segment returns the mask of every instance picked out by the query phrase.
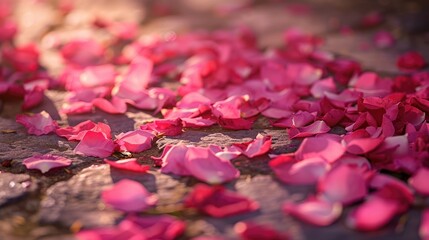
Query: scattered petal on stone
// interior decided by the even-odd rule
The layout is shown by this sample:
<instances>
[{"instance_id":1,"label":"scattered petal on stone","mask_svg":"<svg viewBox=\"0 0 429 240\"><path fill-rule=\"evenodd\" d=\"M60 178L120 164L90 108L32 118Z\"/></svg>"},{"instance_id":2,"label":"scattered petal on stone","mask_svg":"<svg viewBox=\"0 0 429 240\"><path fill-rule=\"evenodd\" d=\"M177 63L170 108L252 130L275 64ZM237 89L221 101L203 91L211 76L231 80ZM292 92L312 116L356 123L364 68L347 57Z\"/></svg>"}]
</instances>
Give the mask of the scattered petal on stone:
<instances>
[{"instance_id":1,"label":"scattered petal on stone","mask_svg":"<svg viewBox=\"0 0 429 240\"><path fill-rule=\"evenodd\" d=\"M310 198L299 203L287 202L283 205L283 209L285 213L289 214L303 221L319 226L326 226L330 225L339 218L342 212L342 207L340 203L334 203L314 198Z\"/></svg>"},{"instance_id":2,"label":"scattered petal on stone","mask_svg":"<svg viewBox=\"0 0 429 240\"><path fill-rule=\"evenodd\" d=\"M295 138L299 138L313 136L317 134L328 133L331 129L325 122L321 120L322 121L316 121L313 123L307 126L298 128L294 127L290 128L288 131L288 133L291 139Z\"/></svg>"},{"instance_id":3,"label":"scattered petal on stone","mask_svg":"<svg viewBox=\"0 0 429 240\"><path fill-rule=\"evenodd\" d=\"M247 221L245 222L239 222L234 225L234 230L240 237L240 239L245 240L258 240L262 239L279 240L287 240L291 238L289 236L274 229L267 225L258 224L251 222Z\"/></svg>"},{"instance_id":4,"label":"scattered petal on stone","mask_svg":"<svg viewBox=\"0 0 429 240\"><path fill-rule=\"evenodd\" d=\"M241 149L242 153L249 158L251 158L262 155L266 153L270 150L272 142L271 137L272 136L264 136L260 134L258 134L255 139L247 142L233 144L233 146L237 147L237 148Z\"/></svg>"},{"instance_id":5,"label":"scattered petal on stone","mask_svg":"<svg viewBox=\"0 0 429 240\"><path fill-rule=\"evenodd\" d=\"M429 177L429 170L426 168L420 168L408 181L411 187L412 187L420 194L427 196L429 195L429 183L428 185Z\"/></svg>"},{"instance_id":6,"label":"scattered petal on stone","mask_svg":"<svg viewBox=\"0 0 429 240\"><path fill-rule=\"evenodd\" d=\"M160 135L171 136L175 136L180 135L183 131L183 127L182 120L179 118L175 119L158 119L140 126L140 129L154 132L154 134Z\"/></svg>"},{"instance_id":7,"label":"scattered petal on stone","mask_svg":"<svg viewBox=\"0 0 429 240\"><path fill-rule=\"evenodd\" d=\"M56 129L56 134L69 140L76 140L80 141L83 137L87 131L92 131L99 132L103 133L106 137L107 138L111 138L111 130L109 126L109 125L102 123L95 123L89 120L88 120L75 125L77 126L72 126L64 127Z\"/></svg>"},{"instance_id":8,"label":"scattered petal on stone","mask_svg":"<svg viewBox=\"0 0 429 240\"><path fill-rule=\"evenodd\" d=\"M259 209L259 205L255 202L244 197L236 193L226 189L222 186L210 186L203 184L199 184L194 187L192 192L186 197L184 203L187 208L193 208L212 217L221 218L254 211Z\"/></svg>"},{"instance_id":9,"label":"scattered petal on stone","mask_svg":"<svg viewBox=\"0 0 429 240\"><path fill-rule=\"evenodd\" d=\"M57 124L46 111L42 111L42 112L35 114L31 116L27 115L17 115L16 120L16 121L24 126L29 134L37 135L41 135L48 134L52 132L57 128Z\"/></svg>"},{"instance_id":10,"label":"scattered petal on stone","mask_svg":"<svg viewBox=\"0 0 429 240\"><path fill-rule=\"evenodd\" d=\"M124 133L122 133L116 136L116 142L119 147L120 151L126 151L130 152L135 153L141 152L150 149L152 146L152 141L155 136L155 135L148 131L142 130L133 130L135 131L131 131Z\"/></svg>"},{"instance_id":11,"label":"scattered petal on stone","mask_svg":"<svg viewBox=\"0 0 429 240\"><path fill-rule=\"evenodd\" d=\"M297 151L295 153L296 158L299 160L316 157L320 157L326 160L327 162L332 163L341 157L345 152L345 148L337 141L329 137L313 137L304 139Z\"/></svg>"},{"instance_id":12,"label":"scattered petal on stone","mask_svg":"<svg viewBox=\"0 0 429 240\"><path fill-rule=\"evenodd\" d=\"M142 173L146 173L150 168L150 166L144 165L142 165L138 163L136 158L131 158L127 159L123 159L115 161L104 159L104 161L112 167L117 169L129 171Z\"/></svg>"},{"instance_id":13,"label":"scattered petal on stone","mask_svg":"<svg viewBox=\"0 0 429 240\"><path fill-rule=\"evenodd\" d=\"M52 155L50 154L47 154L43 155L36 155L32 157L24 159L23 162L27 169L36 169L40 170L43 174L54 168L66 167L71 165L72 161L71 160L64 157Z\"/></svg>"},{"instance_id":14,"label":"scattered petal on stone","mask_svg":"<svg viewBox=\"0 0 429 240\"><path fill-rule=\"evenodd\" d=\"M91 130L86 132L82 139L76 147L74 151L78 154L89 156L104 158L110 156L114 152L115 146L114 141L108 138L101 132L96 132Z\"/></svg>"},{"instance_id":15,"label":"scattered petal on stone","mask_svg":"<svg viewBox=\"0 0 429 240\"><path fill-rule=\"evenodd\" d=\"M332 169L323 177L321 179L318 184L318 192L320 196L329 201L334 202L339 202L345 205L351 204L364 198L367 194L367 189L368 189L365 177L361 169L347 165L340 165Z\"/></svg>"},{"instance_id":16,"label":"scattered petal on stone","mask_svg":"<svg viewBox=\"0 0 429 240\"><path fill-rule=\"evenodd\" d=\"M109 205L118 210L126 212L140 212L146 210L150 208L156 204L158 200L157 196L150 193L146 189L143 185L138 182L131 180L125 179L118 182L112 187L103 191L101 196L104 203Z\"/></svg>"}]
</instances>

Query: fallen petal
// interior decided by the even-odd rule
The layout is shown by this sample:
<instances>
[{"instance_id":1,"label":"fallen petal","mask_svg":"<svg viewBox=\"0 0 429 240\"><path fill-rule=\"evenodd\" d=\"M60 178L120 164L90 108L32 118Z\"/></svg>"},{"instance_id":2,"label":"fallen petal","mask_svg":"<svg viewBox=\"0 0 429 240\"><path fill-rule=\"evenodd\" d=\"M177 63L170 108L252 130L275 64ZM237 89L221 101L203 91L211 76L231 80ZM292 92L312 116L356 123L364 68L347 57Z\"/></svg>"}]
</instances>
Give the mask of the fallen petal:
<instances>
[{"instance_id":1,"label":"fallen petal","mask_svg":"<svg viewBox=\"0 0 429 240\"><path fill-rule=\"evenodd\" d=\"M43 155L37 155L23 160L23 164L25 165L27 169L35 169L39 170L43 173L45 173L54 168L65 167L70 166L72 162L71 160L64 157L52 155L50 154L47 154Z\"/></svg>"},{"instance_id":2,"label":"fallen petal","mask_svg":"<svg viewBox=\"0 0 429 240\"><path fill-rule=\"evenodd\" d=\"M57 124L46 111L42 111L42 112L35 114L31 116L25 115L17 115L16 117L16 121L24 126L29 134L40 136L41 135L48 134L52 132L57 128Z\"/></svg>"},{"instance_id":3,"label":"fallen petal","mask_svg":"<svg viewBox=\"0 0 429 240\"><path fill-rule=\"evenodd\" d=\"M129 171L142 173L146 173L150 168L150 166L144 165L142 165L138 163L136 158L132 158L128 159L123 159L115 161L107 160L109 159L104 159L104 161L112 167L117 169Z\"/></svg>"}]
</instances>

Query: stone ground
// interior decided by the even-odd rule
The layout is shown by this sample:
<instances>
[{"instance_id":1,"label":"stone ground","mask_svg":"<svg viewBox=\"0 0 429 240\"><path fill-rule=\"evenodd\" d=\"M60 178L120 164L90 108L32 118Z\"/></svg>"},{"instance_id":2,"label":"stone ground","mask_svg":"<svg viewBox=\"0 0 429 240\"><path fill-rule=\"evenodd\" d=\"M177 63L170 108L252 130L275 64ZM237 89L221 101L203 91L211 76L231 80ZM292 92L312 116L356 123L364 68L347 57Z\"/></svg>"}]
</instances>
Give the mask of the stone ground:
<instances>
[{"instance_id":1,"label":"stone ground","mask_svg":"<svg viewBox=\"0 0 429 240\"><path fill-rule=\"evenodd\" d=\"M415 207L379 231L367 233L353 231L346 227L344 217L330 227L316 227L303 223L283 214L280 209L281 203L288 199L302 199L315 189L311 187L301 187L287 186L277 181L269 169L267 156L251 160L241 157L233 163L242 173L240 178L226 186L259 202L262 207L258 212L221 219L206 217L182 209L181 200L197 181L191 178L177 177L161 174L157 168L152 168L147 175L131 174L109 168L98 158L77 156L73 152L76 143L70 143L55 135L34 136L28 135L23 127L15 122L15 115L20 113L20 102L7 100L0 103L0 239L10 240L19 239L73 239L73 233L83 227L87 228L112 225L123 217L121 213L104 206L100 200L101 190L124 178L131 178L140 182L150 191L159 194L159 205L149 213L168 213L182 218L188 225L183 239L201 235L211 236L218 235L235 239L232 227L238 221L248 219L268 224L291 235L295 239L418 239L418 228L420 221L420 208ZM17 41L21 43L32 41L40 42L50 32L61 32L65 36L84 34L78 23L94 10L113 18L137 20L142 22L142 33L153 32L164 34L178 33L199 29L212 29L225 28L245 24L252 27L259 36L262 48L281 45L283 29L295 26L309 33L320 34L326 41L324 48L335 53L360 61L367 70L373 70L386 75L397 73L395 62L398 55L407 50L417 50L429 56L429 18L420 12L428 12L429 8L423 1L367 0L348 1L322 0L288 1L254 1L252 6L224 16L212 10L230 1L169 0L158 1L116 0L76 1L80 14L78 18L66 20L77 22L74 28L63 29L55 24L59 19L50 7L34 7L30 1L17 1L16 12L22 30ZM152 149L137 155L144 163L152 164L150 156L160 156L163 146L181 141L198 145L207 145L213 143L226 145L254 138L261 131L273 136L273 153L293 152L300 142L288 140L285 130L269 128L261 118L252 131L226 131L218 127L195 131L187 131L178 137L167 137L157 140ZM131 110L124 115L111 115L98 111L91 114L69 117L61 116L57 111L63 100L64 92L52 90L46 92L44 104L31 111L38 112L45 109L62 124L73 125L87 119L107 122L115 133L129 131L144 120L153 118L150 112ZM34 170L26 170L21 161L35 153L49 153L63 155L73 160L72 166L42 174ZM377 29L388 29L394 32L399 39L393 48L381 49L372 46L372 36ZM373 10L379 10L385 14L386 22L376 29L360 29L356 24L362 16ZM170 14L160 16L147 11L147 5L161 3L170 6ZM292 13L289 7L298 2L309 4L311 13ZM55 57L46 52L41 57L53 74L56 70ZM355 29L352 33L346 34L339 32L340 26L349 26ZM30 17L33 24L27 24Z\"/></svg>"}]
</instances>

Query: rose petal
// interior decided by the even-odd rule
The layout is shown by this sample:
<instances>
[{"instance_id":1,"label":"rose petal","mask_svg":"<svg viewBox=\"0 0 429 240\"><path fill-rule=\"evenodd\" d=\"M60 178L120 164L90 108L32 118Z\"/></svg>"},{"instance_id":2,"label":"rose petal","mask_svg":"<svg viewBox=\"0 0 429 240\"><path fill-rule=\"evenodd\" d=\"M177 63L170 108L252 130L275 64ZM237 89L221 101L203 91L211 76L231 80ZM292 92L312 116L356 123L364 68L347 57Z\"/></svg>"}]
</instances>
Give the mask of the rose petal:
<instances>
[{"instance_id":1,"label":"rose petal","mask_svg":"<svg viewBox=\"0 0 429 240\"><path fill-rule=\"evenodd\" d=\"M16 121L24 126L29 134L37 135L37 136L51 133L52 132L57 128L57 124L46 111L42 111L42 112L35 114L31 116L25 115L17 115L16 117Z\"/></svg>"},{"instance_id":2,"label":"rose petal","mask_svg":"<svg viewBox=\"0 0 429 240\"><path fill-rule=\"evenodd\" d=\"M226 189L222 186L210 186L203 184L197 184L194 188L190 194L186 197L184 201L185 207L190 208L194 208L201 212L213 217L220 218L231 216L235 215L254 211L259 209L259 205L255 202L249 199L234 192L230 191Z\"/></svg>"},{"instance_id":3,"label":"rose petal","mask_svg":"<svg viewBox=\"0 0 429 240\"><path fill-rule=\"evenodd\" d=\"M125 179L118 182L112 187L103 191L101 195L103 202L111 206L116 209L127 212L138 212L143 211L153 206L157 203L158 199L156 196L147 191L143 185L138 182L131 180Z\"/></svg>"},{"instance_id":4,"label":"rose petal","mask_svg":"<svg viewBox=\"0 0 429 240\"><path fill-rule=\"evenodd\" d=\"M281 233L267 225L263 225L250 222L239 222L234 225L234 230L240 237L240 239L245 240L259 240L263 239L278 240L287 240L291 238L288 235Z\"/></svg>"},{"instance_id":5,"label":"rose petal","mask_svg":"<svg viewBox=\"0 0 429 240\"><path fill-rule=\"evenodd\" d=\"M133 130L135 131L131 131L124 133L122 133L116 136L116 142L119 147L120 151L126 151L130 152L135 153L141 152L150 149L152 146L152 141L155 136L155 135L148 131L142 130Z\"/></svg>"},{"instance_id":6,"label":"rose petal","mask_svg":"<svg viewBox=\"0 0 429 240\"><path fill-rule=\"evenodd\" d=\"M104 162L108 164L112 167L117 169L135 172L142 173L146 173L150 168L150 166L146 165L142 165L138 163L136 158L130 158L128 159L123 159L115 161L107 160L109 159L104 159Z\"/></svg>"},{"instance_id":7,"label":"rose petal","mask_svg":"<svg viewBox=\"0 0 429 240\"><path fill-rule=\"evenodd\" d=\"M287 202L283 205L283 211L286 213L306 222L319 226L326 226L330 225L340 217L342 211L342 207L340 203L334 203L317 199L315 198L311 198L299 203Z\"/></svg>"},{"instance_id":8,"label":"rose petal","mask_svg":"<svg viewBox=\"0 0 429 240\"><path fill-rule=\"evenodd\" d=\"M264 136L260 134L258 134L255 139L248 142L240 143L235 143L232 145L240 149L241 149L242 153L249 158L251 158L262 155L268 152L271 148L272 140L271 141L271 136Z\"/></svg>"},{"instance_id":9,"label":"rose petal","mask_svg":"<svg viewBox=\"0 0 429 240\"><path fill-rule=\"evenodd\" d=\"M54 168L56 168L70 166L72 162L71 160L64 157L52 155L50 154L46 154L44 155L38 155L24 159L23 162L27 169L37 169L41 171L43 173L45 173Z\"/></svg>"},{"instance_id":10,"label":"rose petal","mask_svg":"<svg viewBox=\"0 0 429 240\"><path fill-rule=\"evenodd\" d=\"M429 169L421 167L411 178L410 177L408 181L411 187L412 187L420 194L427 196L429 195L429 186L428 182L429 178Z\"/></svg>"},{"instance_id":11,"label":"rose petal","mask_svg":"<svg viewBox=\"0 0 429 240\"><path fill-rule=\"evenodd\" d=\"M338 159L345 153L345 149L340 143L336 141L331 138L323 137L313 137L304 139L297 151L295 153L297 160L301 160L309 158L318 157L324 158L327 162L332 163Z\"/></svg>"},{"instance_id":12,"label":"rose petal","mask_svg":"<svg viewBox=\"0 0 429 240\"><path fill-rule=\"evenodd\" d=\"M114 152L115 146L113 140L107 138L104 134L100 132L96 132L91 130L86 132L82 139L76 147L74 151L78 154L103 158L110 156Z\"/></svg>"}]
</instances>

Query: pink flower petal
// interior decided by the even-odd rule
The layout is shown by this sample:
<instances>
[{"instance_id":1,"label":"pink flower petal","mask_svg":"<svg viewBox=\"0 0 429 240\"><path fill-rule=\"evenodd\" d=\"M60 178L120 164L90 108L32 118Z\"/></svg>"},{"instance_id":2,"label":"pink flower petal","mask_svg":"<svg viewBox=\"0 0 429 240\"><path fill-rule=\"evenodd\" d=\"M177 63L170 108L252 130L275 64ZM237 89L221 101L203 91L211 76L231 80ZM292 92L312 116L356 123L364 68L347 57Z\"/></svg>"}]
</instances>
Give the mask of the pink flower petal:
<instances>
[{"instance_id":1,"label":"pink flower petal","mask_svg":"<svg viewBox=\"0 0 429 240\"><path fill-rule=\"evenodd\" d=\"M186 153L184 163L190 174L198 179L207 183L214 184L218 184L231 181L239 177L240 173L231 163L229 160L222 159L216 156L211 150L207 148L195 147L189 147Z\"/></svg>"},{"instance_id":2,"label":"pink flower petal","mask_svg":"<svg viewBox=\"0 0 429 240\"><path fill-rule=\"evenodd\" d=\"M42 111L42 112L35 114L31 116L25 115L17 115L16 118L16 122L20 123L21 124L26 128L28 133L33 135L37 135L37 136L51 133L52 132L57 128L57 124L46 111Z\"/></svg>"},{"instance_id":3,"label":"pink flower petal","mask_svg":"<svg viewBox=\"0 0 429 240\"><path fill-rule=\"evenodd\" d=\"M103 62L103 57L105 53L105 49L97 42L93 40L81 39L77 39L79 40L74 40L70 42L63 46L61 50L62 57L67 61L67 63L79 66L85 66L94 65Z\"/></svg>"},{"instance_id":4,"label":"pink flower petal","mask_svg":"<svg viewBox=\"0 0 429 240\"><path fill-rule=\"evenodd\" d=\"M151 73L153 69L153 65L152 61L146 58L140 56L134 59L130 65L128 71L121 82L120 81L119 87L117 91L117 96L124 98L129 98L128 94L129 92L134 93L138 93L142 92L146 90L150 82Z\"/></svg>"},{"instance_id":5,"label":"pink flower petal","mask_svg":"<svg viewBox=\"0 0 429 240\"><path fill-rule=\"evenodd\" d=\"M347 142L346 151L350 153L358 155L367 153L373 150L379 146L384 140L383 138L356 138Z\"/></svg>"},{"instance_id":6,"label":"pink flower petal","mask_svg":"<svg viewBox=\"0 0 429 240\"><path fill-rule=\"evenodd\" d=\"M288 202L284 203L283 208L284 212L304 221L318 226L326 226L330 225L339 218L342 212L342 207L340 203L334 203L327 201L320 200L315 198L311 198L299 203Z\"/></svg>"},{"instance_id":7,"label":"pink flower petal","mask_svg":"<svg viewBox=\"0 0 429 240\"><path fill-rule=\"evenodd\" d=\"M328 133L332 129L323 121L315 121L315 122L307 126L298 128L294 127L290 128L288 131L288 133L291 139L295 138L299 138L313 136L317 134Z\"/></svg>"},{"instance_id":8,"label":"pink flower petal","mask_svg":"<svg viewBox=\"0 0 429 240\"><path fill-rule=\"evenodd\" d=\"M197 128L208 127L213 125L217 123L216 122L210 119L200 118L181 118L183 125L186 128Z\"/></svg>"},{"instance_id":9,"label":"pink flower petal","mask_svg":"<svg viewBox=\"0 0 429 240\"><path fill-rule=\"evenodd\" d=\"M126 151L130 152L135 153L141 152L150 149L152 146L152 141L155 136L155 135L148 131L142 130L133 130L135 131L131 131L124 133L122 133L116 136L116 143L119 147L120 151Z\"/></svg>"},{"instance_id":10,"label":"pink flower petal","mask_svg":"<svg viewBox=\"0 0 429 240\"><path fill-rule=\"evenodd\" d=\"M272 140L271 141L271 136L264 136L260 134L258 134L255 139L248 142L241 143L237 143L233 144L233 146L240 148L243 154L249 158L251 158L262 155L268 152L271 148Z\"/></svg>"},{"instance_id":11,"label":"pink flower petal","mask_svg":"<svg viewBox=\"0 0 429 240\"><path fill-rule=\"evenodd\" d=\"M325 199L332 202L339 202L345 205L353 203L364 198L367 194L367 187L366 180L363 174L360 169L346 165L340 165L332 169L323 177L321 179L318 184L318 191L321 195Z\"/></svg>"},{"instance_id":12,"label":"pink flower petal","mask_svg":"<svg viewBox=\"0 0 429 240\"><path fill-rule=\"evenodd\" d=\"M87 131L79 143L74 150L78 154L103 158L110 156L114 152L115 146L113 140L107 138L104 133L92 131Z\"/></svg>"},{"instance_id":13,"label":"pink flower petal","mask_svg":"<svg viewBox=\"0 0 429 240\"><path fill-rule=\"evenodd\" d=\"M320 98L324 97L326 92L336 93L336 86L334 81L332 77L329 78L323 79L318 81L313 84L310 90L311 94L316 98Z\"/></svg>"},{"instance_id":14,"label":"pink flower petal","mask_svg":"<svg viewBox=\"0 0 429 240\"><path fill-rule=\"evenodd\" d=\"M345 148L337 141L331 138L320 136L322 137L316 137L308 138L304 139L297 151L295 153L296 159L301 160L309 158L318 157L325 159L327 162L332 163L341 157L345 152Z\"/></svg>"},{"instance_id":15,"label":"pink flower petal","mask_svg":"<svg viewBox=\"0 0 429 240\"><path fill-rule=\"evenodd\" d=\"M234 230L240 237L240 239L247 240L259 240L263 239L278 240L289 240L290 238L289 236L274 229L267 225L262 225L247 221L248 222L239 222L234 225Z\"/></svg>"},{"instance_id":16,"label":"pink flower petal","mask_svg":"<svg viewBox=\"0 0 429 240\"><path fill-rule=\"evenodd\" d=\"M102 98L97 98L93 100L92 101L93 106L97 107L103 111L112 114L121 114L125 113L127 109L126 102L120 98L116 97L112 97L110 101L106 99Z\"/></svg>"},{"instance_id":17,"label":"pink flower petal","mask_svg":"<svg viewBox=\"0 0 429 240\"><path fill-rule=\"evenodd\" d=\"M79 102L67 103L63 104L61 111L63 113L68 115L79 114L87 113L91 112L93 108L93 104L89 102L81 102L81 101Z\"/></svg>"},{"instance_id":18,"label":"pink flower petal","mask_svg":"<svg viewBox=\"0 0 429 240\"><path fill-rule=\"evenodd\" d=\"M429 239L429 209L426 208L422 213L421 217L421 221L419 229L419 234L421 238L421 239L425 240Z\"/></svg>"},{"instance_id":19,"label":"pink flower petal","mask_svg":"<svg viewBox=\"0 0 429 240\"><path fill-rule=\"evenodd\" d=\"M428 182L429 174L429 169L423 167L419 169L408 181L411 187L412 187L420 194L427 196L429 195L429 186Z\"/></svg>"},{"instance_id":20,"label":"pink flower petal","mask_svg":"<svg viewBox=\"0 0 429 240\"><path fill-rule=\"evenodd\" d=\"M303 111L299 111L288 118L279 120L274 123L273 126L278 127L290 128L291 127L303 127L315 121L315 114Z\"/></svg>"},{"instance_id":21,"label":"pink flower petal","mask_svg":"<svg viewBox=\"0 0 429 240\"><path fill-rule=\"evenodd\" d=\"M218 123L222 128L226 129L237 130L246 130L251 129L254 122L254 120L252 119L241 119L243 118L234 119L220 118L218 119Z\"/></svg>"},{"instance_id":22,"label":"pink flower petal","mask_svg":"<svg viewBox=\"0 0 429 240\"><path fill-rule=\"evenodd\" d=\"M421 54L417 52L411 51L409 51L400 56L397 61L397 65L400 70L407 71L413 71L418 70L422 68L427 64L425 60Z\"/></svg>"},{"instance_id":23,"label":"pink flower petal","mask_svg":"<svg viewBox=\"0 0 429 240\"><path fill-rule=\"evenodd\" d=\"M144 239L151 240L156 240L160 239L167 240L172 240L176 239L181 235L182 235L185 229L185 222L182 221L174 217L168 215L148 216L141 217L134 215L130 215L122 221L119 225L119 229L127 230L130 229L134 229L141 234L136 234L135 238L144 236Z\"/></svg>"},{"instance_id":24,"label":"pink flower petal","mask_svg":"<svg viewBox=\"0 0 429 240\"><path fill-rule=\"evenodd\" d=\"M43 155L37 155L23 160L23 164L25 165L27 169L37 169L41 171L43 173L45 173L54 168L56 168L70 166L72 162L71 160L64 157L47 154Z\"/></svg>"},{"instance_id":25,"label":"pink flower petal","mask_svg":"<svg viewBox=\"0 0 429 240\"><path fill-rule=\"evenodd\" d=\"M272 168L276 176L283 182L289 184L298 185L302 185L315 184L329 169L329 164L323 159L318 157L305 159L301 161L297 161L293 156L281 155L269 162L270 167Z\"/></svg>"},{"instance_id":26,"label":"pink flower petal","mask_svg":"<svg viewBox=\"0 0 429 240\"><path fill-rule=\"evenodd\" d=\"M259 209L258 203L236 193L226 189L222 186L210 186L203 184L199 184L194 187L192 192L186 197L184 201L185 207L190 208L194 208L201 212L213 217L220 218L231 216L235 215L254 211Z\"/></svg>"},{"instance_id":27,"label":"pink flower petal","mask_svg":"<svg viewBox=\"0 0 429 240\"><path fill-rule=\"evenodd\" d=\"M73 127L73 126L64 127L56 129L56 134L59 136L67 138L69 140L81 140L83 136L86 131L94 129L96 125L95 123L89 120L82 122ZM109 128L109 135L110 133L110 126ZM100 123L98 124L102 124L104 123ZM79 134L82 133L84 134Z\"/></svg>"},{"instance_id":28,"label":"pink flower petal","mask_svg":"<svg viewBox=\"0 0 429 240\"><path fill-rule=\"evenodd\" d=\"M163 152L161 157L160 157L162 161L161 166L161 172L164 173L171 173L182 176L187 176L191 175L191 174L188 169L185 165L185 157L188 150L188 147L184 145L176 145L172 146L168 145L169 146L166 146Z\"/></svg>"},{"instance_id":29,"label":"pink flower petal","mask_svg":"<svg viewBox=\"0 0 429 240\"><path fill-rule=\"evenodd\" d=\"M169 136L175 136L180 135L183 131L183 127L182 120L179 118L175 119L158 119L140 126L140 129L145 130L152 130L155 134Z\"/></svg>"},{"instance_id":30,"label":"pink flower petal","mask_svg":"<svg viewBox=\"0 0 429 240\"><path fill-rule=\"evenodd\" d=\"M37 106L41 104L43 100L44 96L44 91L42 90L36 89L26 93L24 97L24 101L22 107L23 110L27 110Z\"/></svg>"},{"instance_id":31,"label":"pink flower petal","mask_svg":"<svg viewBox=\"0 0 429 240\"><path fill-rule=\"evenodd\" d=\"M128 159L123 159L115 161L107 160L109 159L104 159L104 162L108 164L112 167L117 169L135 172L142 173L146 173L150 168L150 166L146 165L142 165L138 163L136 158L130 158Z\"/></svg>"},{"instance_id":32,"label":"pink flower petal","mask_svg":"<svg viewBox=\"0 0 429 240\"><path fill-rule=\"evenodd\" d=\"M143 211L150 208L156 204L158 200L157 196L154 195L147 191L143 185L138 182L131 180L125 179L118 182L112 187L103 191L101 195L103 202L109 205L118 210L126 212L138 212Z\"/></svg>"}]
</instances>

